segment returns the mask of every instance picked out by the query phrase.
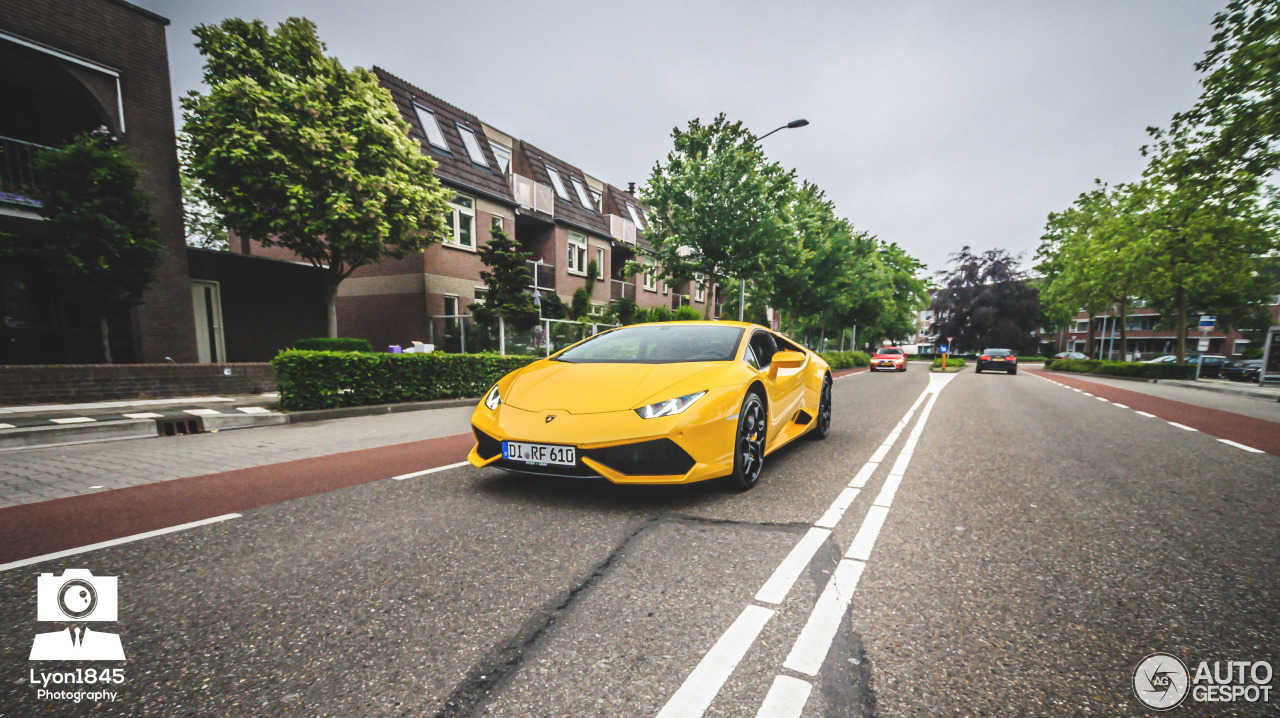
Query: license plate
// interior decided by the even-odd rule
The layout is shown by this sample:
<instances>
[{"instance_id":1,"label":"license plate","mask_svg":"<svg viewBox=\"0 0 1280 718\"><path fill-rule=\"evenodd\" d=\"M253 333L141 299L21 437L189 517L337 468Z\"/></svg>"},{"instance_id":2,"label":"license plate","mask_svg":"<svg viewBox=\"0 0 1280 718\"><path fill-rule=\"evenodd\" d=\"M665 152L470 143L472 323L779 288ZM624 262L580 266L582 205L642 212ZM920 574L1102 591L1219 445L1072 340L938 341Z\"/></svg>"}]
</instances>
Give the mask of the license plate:
<instances>
[{"instance_id":1,"label":"license plate","mask_svg":"<svg viewBox=\"0 0 1280 718\"><path fill-rule=\"evenodd\" d=\"M894 366L894 363L891 361L881 361L879 366Z\"/></svg>"},{"instance_id":2,"label":"license plate","mask_svg":"<svg viewBox=\"0 0 1280 718\"><path fill-rule=\"evenodd\" d=\"M1005 361L1005 359L1001 357L993 357L990 361L996 362L1000 362Z\"/></svg>"},{"instance_id":3,"label":"license plate","mask_svg":"<svg viewBox=\"0 0 1280 718\"><path fill-rule=\"evenodd\" d=\"M561 446L502 441L502 455L504 459L536 465L545 465L550 464L572 466L576 465L576 448L572 446Z\"/></svg>"}]
</instances>

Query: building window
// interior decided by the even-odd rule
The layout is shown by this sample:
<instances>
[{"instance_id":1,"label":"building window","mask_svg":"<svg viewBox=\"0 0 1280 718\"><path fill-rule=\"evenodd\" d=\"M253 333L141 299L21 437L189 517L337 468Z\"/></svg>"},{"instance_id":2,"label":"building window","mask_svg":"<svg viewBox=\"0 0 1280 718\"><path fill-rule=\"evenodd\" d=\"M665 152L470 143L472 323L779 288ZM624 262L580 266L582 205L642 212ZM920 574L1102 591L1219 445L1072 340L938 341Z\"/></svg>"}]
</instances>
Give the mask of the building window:
<instances>
[{"instance_id":1,"label":"building window","mask_svg":"<svg viewBox=\"0 0 1280 718\"><path fill-rule=\"evenodd\" d=\"M643 230L644 226L637 210L635 206L627 202L626 206L637 228Z\"/></svg>"},{"instance_id":2,"label":"building window","mask_svg":"<svg viewBox=\"0 0 1280 718\"><path fill-rule=\"evenodd\" d=\"M450 151L436 118L435 113L415 103L414 107L429 144L447 152Z\"/></svg>"},{"instance_id":3,"label":"building window","mask_svg":"<svg viewBox=\"0 0 1280 718\"><path fill-rule=\"evenodd\" d=\"M509 172L511 157L511 149L490 140L490 145L500 169L504 173Z\"/></svg>"},{"instance_id":4,"label":"building window","mask_svg":"<svg viewBox=\"0 0 1280 718\"><path fill-rule=\"evenodd\" d=\"M460 134L470 159L474 164L488 168L488 162L473 130L459 123L455 123Z\"/></svg>"},{"instance_id":5,"label":"building window","mask_svg":"<svg viewBox=\"0 0 1280 718\"><path fill-rule=\"evenodd\" d=\"M579 234L575 232L568 232L568 259L567 268L569 272L585 276L587 268L587 241L585 235Z\"/></svg>"},{"instance_id":6,"label":"building window","mask_svg":"<svg viewBox=\"0 0 1280 718\"><path fill-rule=\"evenodd\" d=\"M459 300L457 296L453 295L446 295L444 298L444 315L447 317L456 317L459 313Z\"/></svg>"},{"instance_id":7,"label":"building window","mask_svg":"<svg viewBox=\"0 0 1280 718\"><path fill-rule=\"evenodd\" d=\"M643 275L643 286L645 290L652 291L657 291L657 280L655 270L652 263L645 263Z\"/></svg>"},{"instance_id":8,"label":"building window","mask_svg":"<svg viewBox=\"0 0 1280 718\"><path fill-rule=\"evenodd\" d=\"M585 187L581 181L576 177L571 177L571 181L574 187L580 202L583 207L588 210L592 210L593 206Z\"/></svg>"},{"instance_id":9,"label":"building window","mask_svg":"<svg viewBox=\"0 0 1280 718\"><path fill-rule=\"evenodd\" d=\"M589 309L590 316L594 318L599 318L603 316L604 312L604 306L600 304L592 303Z\"/></svg>"},{"instance_id":10,"label":"building window","mask_svg":"<svg viewBox=\"0 0 1280 718\"><path fill-rule=\"evenodd\" d=\"M1280 305L1280 294L1272 296L1270 301L1271 305Z\"/></svg>"},{"instance_id":11,"label":"building window","mask_svg":"<svg viewBox=\"0 0 1280 718\"><path fill-rule=\"evenodd\" d=\"M484 304L487 296L488 288L486 287L474 287L474 302L480 304Z\"/></svg>"},{"instance_id":12,"label":"building window","mask_svg":"<svg viewBox=\"0 0 1280 718\"><path fill-rule=\"evenodd\" d=\"M555 169L549 166L544 165L549 175L556 193L559 198L569 201L569 195L563 183L560 173Z\"/></svg>"},{"instance_id":13,"label":"building window","mask_svg":"<svg viewBox=\"0 0 1280 718\"><path fill-rule=\"evenodd\" d=\"M1071 331L1077 333L1084 332L1088 331L1089 324L1089 320L1078 320L1074 322L1073 327Z\"/></svg>"},{"instance_id":14,"label":"building window","mask_svg":"<svg viewBox=\"0 0 1280 718\"><path fill-rule=\"evenodd\" d=\"M603 280L606 276L605 265L605 249L596 247L596 252L597 274L597 279Z\"/></svg>"},{"instance_id":15,"label":"building window","mask_svg":"<svg viewBox=\"0 0 1280 718\"><path fill-rule=\"evenodd\" d=\"M464 195L457 194L451 203L452 213L452 236L446 243L469 249L474 249L474 200Z\"/></svg>"},{"instance_id":16,"label":"building window","mask_svg":"<svg viewBox=\"0 0 1280 718\"><path fill-rule=\"evenodd\" d=\"M594 205L596 213L603 213L602 202L602 194L593 189L589 191L594 201Z\"/></svg>"},{"instance_id":17,"label":"building window","mask_svg":"<svg viewBox=\"0 0 1280 718\"><path fill-rule=\"evenodd\" d=\"M503 218L494 214L491 218L491 233L504 232L503 223Z\"/></svg>"},{"instance_id":18,"label":"building window","mask_svg":"<svg viewBox=\"0 0 1280 718\"><path fill-rule=\"evenodd\" d=\"M705 285L701 276L695 275L694 282L694 297L696 301L705 301Z\"/></svg>"}]
</instances>

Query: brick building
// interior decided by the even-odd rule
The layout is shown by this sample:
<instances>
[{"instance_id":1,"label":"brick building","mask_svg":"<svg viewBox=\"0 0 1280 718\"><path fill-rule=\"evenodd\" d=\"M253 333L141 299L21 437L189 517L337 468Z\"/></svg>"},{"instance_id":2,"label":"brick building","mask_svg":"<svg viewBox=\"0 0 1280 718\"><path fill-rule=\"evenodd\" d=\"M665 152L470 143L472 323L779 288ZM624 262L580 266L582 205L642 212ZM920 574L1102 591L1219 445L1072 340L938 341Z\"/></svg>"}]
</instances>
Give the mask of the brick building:
<instances>
[{"instance_id":1,"label":"brick building","mask_svg":"<svg viewBox=\"0 0 1280 718\"><path fill-rule=\"evenodd\" d=\"M1143 360L1175 353L1177 332L1173 325L1162 321L1162 314L1138 300L1128 309L1126 321L1127 357L1120 346L1118 327L1114 332L1114 349L1108 336L1113 334L1113 325L1119 322L1117 314L1098 315L1090 319L1087 312L1081 310L1069 324L1056 332L1041 335L1042 353L1049 355L1063 351L1087 352L1090 320L1094 326L1094 335L1100 351L1117 359L1136 357ZM1223 355L1229 358L1239 358L1249 343L1237 331L1228 331L1220 325L1203 332L1199 328L1199 315L1191 314L1188 318L1187 352L1193 354ZM1270 298L1269 312L1274 326L1280 324L1280 294ZM1202 352L1197 349L1202 338L1208 339L1208 349Z\"/></svg>"},{"instance_id":2,"label":"brick building","mask_svg":"<svg viewBox=\"0 0 1280 718\"><path fill-rule=\"evenodd\" d=\"M184 236L165 31L167 19L120 0L0 0L0 117L0 232L19 236L39 221L30 161L42 148L61 144L77 134L103 127L121 139L139 170L141 186L153 200L153 216L167 255L141 306L109 318L116 362L195 361L197 357L192 298ZM37 266L7 264L0 268L0 302L5 317L0 327L0 364L91 363L102 361L95 313L64 299L55 283Z\"/></svg>"},{"instance_id":3,"label":"brick building","mask_svg":"<svg viewBox=\"0 0 1280 718\"><path fill-rule=\"evenodd\" d=\"M448 348L441 337L456 330L459 315L469 315L468 305L483 300L482 264L478 253L497 228L516 238L531 256L532 291L544 296L554 293L567 306L578 289L590 285L591 314L600 317L611 299L625 297L644 307L691 305L701 313L714 294L694 282L671 288L649 274L624 277L626 262L651 263L644 211L633 194L591 176L578 167L523 140L496 129L475 116L376 66L373 73L391 94L413 137L437 164L436 177L452 193L449 235L444 242L403 260L388 260L356 270L340 287L336 304L340 335L367 338L376 347L430 340ZM233 241L232 251L282 259L295 259L287 250L240 239Z\"/></svg>"}]
</instances>

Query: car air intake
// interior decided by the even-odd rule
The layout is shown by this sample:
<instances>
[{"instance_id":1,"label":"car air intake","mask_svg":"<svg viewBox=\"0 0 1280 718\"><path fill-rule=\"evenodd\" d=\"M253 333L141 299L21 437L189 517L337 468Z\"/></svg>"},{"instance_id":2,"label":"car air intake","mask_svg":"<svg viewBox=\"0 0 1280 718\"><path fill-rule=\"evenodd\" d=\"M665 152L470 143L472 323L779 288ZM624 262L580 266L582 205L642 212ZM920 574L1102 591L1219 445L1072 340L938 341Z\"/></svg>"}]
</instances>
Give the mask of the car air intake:
<instances>
[{"instance_id":1,"label":"car air intake","mask_svg":"<svg viewBox=\"0 0 1280 718\"><path fill-rule=\"evenodd\" d=\"M502 453L501 445L500 441L492 437L472 426L473 432L477 440L477 454L483 459L488 459L498 456Z\"/></svg>"},{"instance_id":2,"label":"car air intake","mask_svg":"<svg viewBox=\"0 0 1280 718\"><path fill-rule=\"evenodd\" d=\"M657 440L591 450L583 453L588 457L620 473L631 476L644 475L684 475L695 465L695 460L674 442L668 439Z\"/></svg>"}]
</instances>

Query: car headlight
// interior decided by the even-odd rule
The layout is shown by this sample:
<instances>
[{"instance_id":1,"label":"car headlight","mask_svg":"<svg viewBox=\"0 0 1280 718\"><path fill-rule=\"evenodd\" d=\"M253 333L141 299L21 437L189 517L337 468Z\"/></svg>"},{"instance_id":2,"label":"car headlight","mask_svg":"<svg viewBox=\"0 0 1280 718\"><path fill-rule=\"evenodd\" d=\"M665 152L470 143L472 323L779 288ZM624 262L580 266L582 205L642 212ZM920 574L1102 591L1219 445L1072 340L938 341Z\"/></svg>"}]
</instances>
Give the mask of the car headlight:
<instances>
[{"instance_id":1,"label":"car headlight","mask_svg":"<svg viewBox=\"0 0 1280 718\"><path fill-rule=\"evenodd\" d=\"M484 403L487 408L494 411L501 403L501 399L498 387L495 385L486 396L484 400Z\"/></svg>"},{"instance_id":2,"label":"car headlight","mask_svg":"<svg viewBox=\"0 0 1280 718\"><path fill-rule=\"evenodd\" d=\"M647 419L669 416L681 413L706 393L706 390L695 393L659 402L636 409L636 413L642 418Z\"/></svg>"}]
</instances>

